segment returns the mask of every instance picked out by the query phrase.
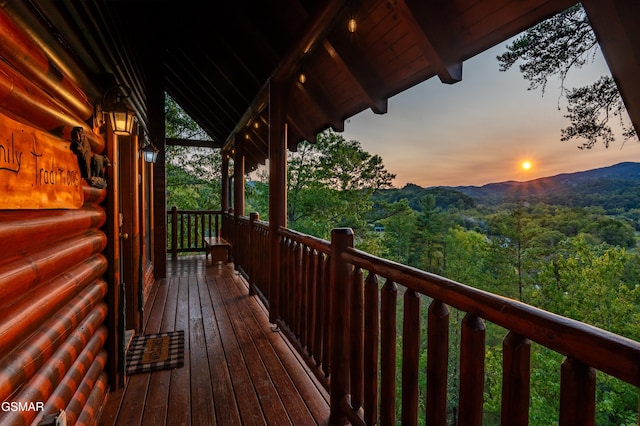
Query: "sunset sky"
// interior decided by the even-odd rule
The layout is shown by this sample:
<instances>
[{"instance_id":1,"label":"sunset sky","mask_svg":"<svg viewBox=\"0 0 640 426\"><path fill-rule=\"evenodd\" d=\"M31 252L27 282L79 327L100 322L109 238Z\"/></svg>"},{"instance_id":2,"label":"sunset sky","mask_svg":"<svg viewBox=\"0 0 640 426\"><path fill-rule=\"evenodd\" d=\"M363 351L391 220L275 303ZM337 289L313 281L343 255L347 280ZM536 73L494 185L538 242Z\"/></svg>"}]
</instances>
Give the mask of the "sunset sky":
<instances>
[{"instance_id":1,"label":"sunset sky","mask_svg":"<svg viewBox=\"0 0 640 426\"><path fill-rule=\"evenodd\" d=\"M601 144L590 150L577 149L578 141L560 142L560 130L570 124L566 118L566 100L560 97L559 80L549 82L544 97L540 90L527 90L528 85L516 67L504 73L499 71L496 56L504 52L505 42L494 48L465 62L463 66L463 80L453 85L442 84L437 77L429 80L390 99L387 114L378 116L367 110L353 117L345 124L344 138L359 140L366 151L382 156L386 169L397 175L394 185L399 188L410 182L424 187L435 186L482 185L487 183L511 180L523 181L537 178L607 166L626 161L640 161L640 144L632 140L624 143L618 132L615 143L607 149ZM566 87L570 88L595 82L600 75L610 74L603 57L599 54L594 63L570 74ZM529 169L521 168L524 161L530 161Z\"/></svg>"}]
</instances>

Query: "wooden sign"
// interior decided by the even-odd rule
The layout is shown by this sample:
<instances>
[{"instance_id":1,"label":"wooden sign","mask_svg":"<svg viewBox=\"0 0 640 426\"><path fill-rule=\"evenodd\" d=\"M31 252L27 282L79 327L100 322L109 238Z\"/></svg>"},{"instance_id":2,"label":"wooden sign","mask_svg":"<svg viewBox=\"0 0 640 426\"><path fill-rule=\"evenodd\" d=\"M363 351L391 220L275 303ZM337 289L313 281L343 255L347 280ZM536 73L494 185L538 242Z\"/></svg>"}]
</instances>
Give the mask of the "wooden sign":
<instances>
[{"instance_id":1,"label":"wooden sign","mask_svg":"<svg viewBox=\"0 0 640 426\"><path fill-rule=\"evenodd\" d=\"M83 181L76 156L70 149L71 141L64 140L0 114L0 210L9 209L76 209L82 207L84 200L82 185Z\"/></svg>"}]
</instances>

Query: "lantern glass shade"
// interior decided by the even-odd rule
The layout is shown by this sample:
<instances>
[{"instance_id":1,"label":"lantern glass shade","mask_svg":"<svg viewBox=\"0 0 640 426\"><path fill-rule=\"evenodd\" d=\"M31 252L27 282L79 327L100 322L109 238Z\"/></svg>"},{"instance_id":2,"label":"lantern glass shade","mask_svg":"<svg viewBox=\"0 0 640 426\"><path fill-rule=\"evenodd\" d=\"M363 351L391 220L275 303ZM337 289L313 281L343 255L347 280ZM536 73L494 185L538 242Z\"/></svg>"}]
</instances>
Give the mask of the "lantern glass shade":
<instances>
[{"instance_id":1,"label":"lantern glass shade","mask_svg":"<svg viewBox=\"0 0 640 426\"><path fill-rule=\"evenodd\" d=\"M150 143L143 148L142 147L143 158L144 156L144 161L148 163L155 163L157 159L158 154L159 150L152 144Z\"/></svg>"},{"instance_id":2,"label":"lantern glass shade","mask_svg":"<svg viewBox=\"0 0 640 426\"><path fill-rule=\"evenodd\" d=\"M103 113L108 115L113 131L117 135L130 135L132 132L135 115L134 111L129 108L123 101L131 95L131 90L127 86L121 85L115 85L108 89L102 96L102 107ZM111 101L115 96L115 102L109 103L105 102L108 100Z\"/></svg>"},{"instance_id":3,"label":"lantern glass shade","mask_svg":"<svg viewBox=\"0 0 640 426\"><path fill-rule=\"evenodd\" d=\"M132 131L135 113L127 107L123 102L118 102L108 107L107 113L108 113L113 130L116 135L130 135Z\"/></svg>"}]
</instances>

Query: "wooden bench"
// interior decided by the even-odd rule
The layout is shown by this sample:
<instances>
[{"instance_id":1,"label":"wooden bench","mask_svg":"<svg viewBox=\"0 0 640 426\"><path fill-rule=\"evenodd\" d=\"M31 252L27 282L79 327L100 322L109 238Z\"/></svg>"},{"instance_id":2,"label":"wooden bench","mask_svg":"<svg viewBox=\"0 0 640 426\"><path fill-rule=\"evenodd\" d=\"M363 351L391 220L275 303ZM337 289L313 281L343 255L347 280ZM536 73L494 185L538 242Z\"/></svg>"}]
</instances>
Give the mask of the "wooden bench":
<instances>
[{"instance_id":1,"label":"wooden bench","mask_svg":"<svg viewBox=\"0 0 640 426\"><path fill-rule=\"evenodd\" d=\"M205 257L205 261L207 260L210 253L212 258L212 263L221 263L225 264L229 262L231 245L228 241L220 237L204 237Z\"/></svg>"}]
</instances>

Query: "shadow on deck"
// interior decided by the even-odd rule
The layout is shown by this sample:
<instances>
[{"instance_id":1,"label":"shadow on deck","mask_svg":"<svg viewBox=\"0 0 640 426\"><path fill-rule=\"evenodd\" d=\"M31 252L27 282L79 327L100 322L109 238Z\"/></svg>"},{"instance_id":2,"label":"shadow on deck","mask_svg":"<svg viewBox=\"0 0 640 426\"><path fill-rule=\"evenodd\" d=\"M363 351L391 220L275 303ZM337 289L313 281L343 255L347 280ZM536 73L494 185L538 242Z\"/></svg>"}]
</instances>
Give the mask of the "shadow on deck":
<instances>
[{"instance_id":1,"label":"shadow on deck","mask_svg":"<svg viewBox=\"0 0 640 426\"><path fill-rule=\"evenodd\" d=\"M273 331L266 310L257 297L249 295L247 282L234 271L232 264L221 266L206 265L204 256L190 256L168 261L168 278L157 281L145 306L145 334L168 331L185 330L185 366L178 369L131 375L125 387L111 394L99 425L235 425L289 424L300 425L328 424L329 413L328 394L317 381L293 348L281 334Z\"/></svg>"}]
</instances>

